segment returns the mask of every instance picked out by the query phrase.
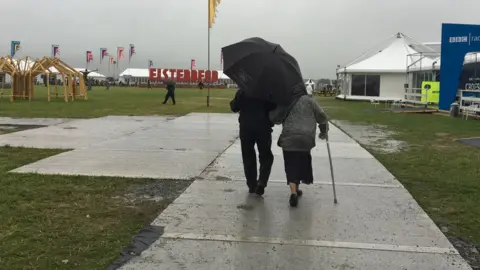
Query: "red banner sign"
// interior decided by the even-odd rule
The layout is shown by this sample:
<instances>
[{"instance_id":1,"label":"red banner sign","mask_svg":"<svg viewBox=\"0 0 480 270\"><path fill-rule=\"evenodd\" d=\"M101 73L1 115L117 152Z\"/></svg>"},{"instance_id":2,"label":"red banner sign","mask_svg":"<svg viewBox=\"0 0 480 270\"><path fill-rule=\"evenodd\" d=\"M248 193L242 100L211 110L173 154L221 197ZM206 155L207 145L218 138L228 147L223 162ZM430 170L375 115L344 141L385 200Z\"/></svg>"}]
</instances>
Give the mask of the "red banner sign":
<instances>
[{"instance_id":1,"label":"red banner sign","mask_svg":"<svg viewBox=\"0 0 480 270\"><path fill-rule=\"evenodd\" d=\"M169 79L175 80L177 82L206 82L210 83L217 82L219 78L218 71L212 70L199 70L177 69L169 69L153 68L149 68L149 77L150 81L161 81Z\"/></svg>"}]
</instances>

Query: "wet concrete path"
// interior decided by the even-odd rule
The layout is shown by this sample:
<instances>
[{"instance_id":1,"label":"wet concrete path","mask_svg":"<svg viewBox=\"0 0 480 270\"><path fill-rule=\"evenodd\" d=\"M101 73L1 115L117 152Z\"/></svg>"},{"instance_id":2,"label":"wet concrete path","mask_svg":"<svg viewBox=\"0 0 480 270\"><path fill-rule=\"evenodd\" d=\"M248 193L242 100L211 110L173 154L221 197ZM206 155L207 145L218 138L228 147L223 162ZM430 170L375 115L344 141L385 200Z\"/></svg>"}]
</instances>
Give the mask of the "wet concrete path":
<instances>
[{"instance_id":1,"label":"wet concrete path","mask_svg":"<svg viewBox=\"0 0 480 270\"><path fill-rule=\"evenodd\" d=\"M269 185L263 198L249 194L245 186L239 146L236 115L227 114L191 114L175 119L152 117L111 117L63 122L44 128L4 135L0 136L0 144L53 148L73 148L74 150L19 168L14 172L34 172L50 174L70 174L189 179L196 178L195 182L151 224L164 227L164 234L151 247L121 268L130 269L330 269L471 269L446 238L398 181L362 147L337 128L332 127L330 135L339 204L334 206L325 141L318 141L313 153L315 184L303 187L304 195L297 209L291 209L288 204L289 191L286 185L281 150L273 143L275 160ZM274 137L278 138L280 128L275 128Z\"/></svg>"}]
</instances>

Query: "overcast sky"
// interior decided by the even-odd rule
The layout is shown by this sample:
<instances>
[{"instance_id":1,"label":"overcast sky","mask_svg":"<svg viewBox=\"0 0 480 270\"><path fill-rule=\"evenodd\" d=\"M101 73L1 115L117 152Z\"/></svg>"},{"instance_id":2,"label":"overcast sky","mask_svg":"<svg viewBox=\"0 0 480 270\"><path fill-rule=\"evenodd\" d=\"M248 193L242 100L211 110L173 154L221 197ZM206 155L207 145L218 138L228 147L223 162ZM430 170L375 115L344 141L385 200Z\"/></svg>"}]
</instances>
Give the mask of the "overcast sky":
<instances>
[{"instance_id":1,"label":"overcast sky","mask_svg":"<svg viewBox=\"0 0 480 270\"><path fill-rule=\"evenodd\" d=\"M335 77L336 64L345 64L397 32L401 32L419 41L428 42L440 40L442 22L457 23L478 23L480 0L268 0L223 0L219 7L216 22L211 32L211 69L220 69L220 48L248 37L258 36L280 44L299 61L305 78ZM124 46L126 59L120 63L120 72L128 67L128 45L135 44L136 52L130 64L132 68L147 68L148 59L152 59L158 68L189 68L191 59L196 59L198 69L207 67L207 0L41 0L2 1L2 22L0 55L10 54L10 40L21 40L22 51L18 53L18 57L29 56L38 57L50 55L52 43L60 45L61 58L76 67L85 67L85 51L93 50L95 59L89 68L98 68L106 74L108 69L108 60L100 66L99 59L100 47L107 47L110 53L115 53L118 46Z\"/></svg>"}]
</instances>

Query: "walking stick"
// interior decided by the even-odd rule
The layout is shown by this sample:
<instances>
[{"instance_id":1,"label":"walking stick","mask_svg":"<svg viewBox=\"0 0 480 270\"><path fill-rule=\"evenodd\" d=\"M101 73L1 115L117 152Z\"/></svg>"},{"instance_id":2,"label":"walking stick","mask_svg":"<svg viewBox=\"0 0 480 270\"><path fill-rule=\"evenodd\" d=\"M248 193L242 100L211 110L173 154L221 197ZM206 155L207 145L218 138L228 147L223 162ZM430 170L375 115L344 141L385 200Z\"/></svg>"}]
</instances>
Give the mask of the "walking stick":
<instances>
[{"instance_id":1,"label":"walking stick","mask_svg":"<svg viewBox=\"0 0 480 270\"><path fill-rule=\"evenodd\" d=\"M334 204L336 204L338 203L336 193L335 183L334 176L333 166L332 162L331 153L329 142L329 139L328 134L327 132L326 139L327 149L329 160L331 176L333 189L334 200Z\"/></svg>"}]
</instances>

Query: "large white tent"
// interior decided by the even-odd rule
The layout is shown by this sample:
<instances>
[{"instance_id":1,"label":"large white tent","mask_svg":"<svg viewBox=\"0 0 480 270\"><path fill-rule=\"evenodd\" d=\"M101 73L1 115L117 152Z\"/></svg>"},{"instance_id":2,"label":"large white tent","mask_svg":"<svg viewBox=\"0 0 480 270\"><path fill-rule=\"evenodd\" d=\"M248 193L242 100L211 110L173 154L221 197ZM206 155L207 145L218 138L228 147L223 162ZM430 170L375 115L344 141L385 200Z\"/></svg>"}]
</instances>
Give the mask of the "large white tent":
<instances>
[{"instance_id":1,"label":"large white tent","mask_svg":"<svg viewBox=\"0 0 480 270\"><path fill-rule=\"evenodd\" d=\"M372 99L381 100L399 100L404 98L405 89L404 86L407 81L407 68L414 68L424 66L432 66L434 60L423 56L412 47L423 46L400 32L390 38L386 43L388 44L382 48L375 48L365 54L347 65L337 69L337 73L342 80L342 92L339 97L354 100L368 100ZM370 56L364 57L370 53Z\"/></svg>"},{"instance_id":2,"label":"large white tent","mask_svg":"<svg viewBox=\"0 0 480 270\"><path fill-rule=\"evenodd\" d=\"M311 86L313 91L315 91L316 87L316 83L311 79L307 79L309 80L306 80L305 85L306 87L310 85Z\"/></svg>"}]
</instances>

